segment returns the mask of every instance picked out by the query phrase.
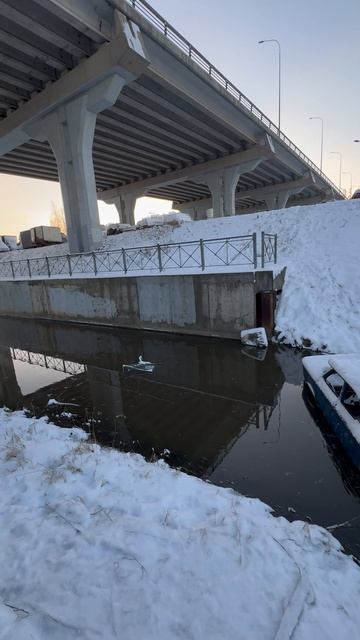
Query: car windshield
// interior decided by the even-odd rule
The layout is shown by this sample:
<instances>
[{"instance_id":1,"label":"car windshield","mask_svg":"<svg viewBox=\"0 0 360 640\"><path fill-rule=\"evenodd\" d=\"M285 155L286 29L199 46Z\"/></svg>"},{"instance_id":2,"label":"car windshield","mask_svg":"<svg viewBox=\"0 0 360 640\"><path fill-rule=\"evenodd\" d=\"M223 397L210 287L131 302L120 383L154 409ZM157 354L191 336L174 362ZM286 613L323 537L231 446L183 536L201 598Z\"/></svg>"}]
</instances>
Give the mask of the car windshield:
<instances>
[{"instance_id":1,"label":"car windshield","mask_svg":"<svg viewBox=\"0 0 360 640\"><path fill-rule=\"evenodd\" d=\"M344 381L342 377L332 369L324 378L326 383L334 394L338 397L340 397L341 391L343 387L344 383Z\"/></svg>"}]
</instances>

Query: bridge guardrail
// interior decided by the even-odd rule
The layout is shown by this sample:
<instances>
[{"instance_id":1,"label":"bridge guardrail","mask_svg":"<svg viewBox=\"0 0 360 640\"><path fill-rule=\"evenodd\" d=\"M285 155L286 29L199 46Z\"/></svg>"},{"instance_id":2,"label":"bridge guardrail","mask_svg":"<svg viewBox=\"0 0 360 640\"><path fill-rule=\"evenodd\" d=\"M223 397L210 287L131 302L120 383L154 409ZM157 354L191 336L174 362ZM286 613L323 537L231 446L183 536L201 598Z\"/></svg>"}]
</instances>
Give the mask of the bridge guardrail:
<instances>
[{"instance_id":1,"label":"bridge guardrail","mask_svg":"<svg viewBox=\"0 0 360 640\"><path fill-rule=\"evenodd\" d=\"M173 44L179 48L189 59L200 67L214 80L244 107L283 142L313 170L326 181L333 190L339 195L344 196L337 187L316 164L312 161L253 103L211 63L185 38L172 26L154 9L144 0L125 0L126 3L136 11Z\"/></svg>"},{"instance_id":2,"label":"bridge guardrail","mask_svg":"<svg viewBox=\"0 0 360 640\"><path fill-rule=\"evenodd\" d=\"M0 280L25 280L36 278L96 276L101 277L113 272L122 275L136 274L138 272L151 272L180 271L188 269L198 269L203 271L208 268L243 267L254 269L258 268L257 233L246 235L176 243L160 244L149 246L97 251L98 252L27 258L16 260L0 260ZM261 233L260 256L261 266L277 262L277 235Z\"/></svg>"},{"instance_id":3,"label":"bridge guardrail","mask_svg":"<svg viewBox=\"0 0 360 640\"><path fill-rule=\"evenodd\" d=\"M33 365L35 365L72 375L77 375L85 372L86 368L85 365L53 356L49 356L44 354L32 352L25 350L11 347L10 351L12 359L27 363Z\"/></svg>"}]
</instances>

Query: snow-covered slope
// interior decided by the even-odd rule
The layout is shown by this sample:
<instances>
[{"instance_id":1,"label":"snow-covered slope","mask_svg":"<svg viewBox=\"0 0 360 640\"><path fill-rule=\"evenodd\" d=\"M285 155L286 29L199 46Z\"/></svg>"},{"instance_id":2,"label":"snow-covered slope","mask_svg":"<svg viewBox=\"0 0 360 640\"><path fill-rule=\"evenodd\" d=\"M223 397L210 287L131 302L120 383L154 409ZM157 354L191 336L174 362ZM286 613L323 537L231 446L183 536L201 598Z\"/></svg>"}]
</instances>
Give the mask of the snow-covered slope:
<instances>
[{"instance_id":1,"label":"snow-covered slope","mask_svg":"<svg viewBox=\"0 0 360 640\"><path fill-rule=\"evenodd\" d=\"M278 234L279 266L287 266L285 284L276 316L276 328L279 339L294 346L304 346L335 352L360 352L360 255L359 251L360 235L360 200L354 200L299 207L248 215L202 221L182 225L177 228L165 227L145 230L107 238L106 247L143 245L239 235L262 231Z\"/></svg>"},{"instance_id":2,"label":"snow-covered slope","mask_svg":"<svg viewBox=\"0 0 360 640\"><path fill-rule=\"evenodd\" d=\"M0 640L112 640L289 640L345 640L357 638L360 625L360 568L341 552L339 543L324 529L300 521L289 523L285 518L274 518L265 504L170 469L161 461L151 465L138 455L126 454L87 443L84 431L60 429L41 420L26 419L20 411L12 414L0 409Z\"/></svg>"}]
</instances>

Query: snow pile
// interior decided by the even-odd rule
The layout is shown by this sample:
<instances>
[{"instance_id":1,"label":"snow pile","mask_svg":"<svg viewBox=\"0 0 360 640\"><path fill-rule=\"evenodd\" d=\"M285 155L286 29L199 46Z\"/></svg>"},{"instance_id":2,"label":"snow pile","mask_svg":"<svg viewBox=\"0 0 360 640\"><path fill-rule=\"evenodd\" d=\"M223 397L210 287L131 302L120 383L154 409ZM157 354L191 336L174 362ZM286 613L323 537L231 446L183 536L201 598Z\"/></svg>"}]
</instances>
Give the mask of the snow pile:
<instances>
[{"instance_id":1,"label":"snow pile","mask_svg":"<svg viewBox=\"0 0 360 640\"><path fill-rule=\"evenodd\" d=\"M8 252L10 250L6 243L0 238L0 253L4 252Z\"/></svg>"},{"instance_id":2,"label":"snow pile","mask_svg":"<svg viewBox=\"0 0 360 640\"><path fill-rule=\"evenodd\" d=\"M187 214L172 211L166 214L150 214L138 221L136 226L139 228L159 226L166 225L179 226L185 222L191 222L192 218Z\"/></svg>"},{"instance_id":3,"label":"snow pile","mask_svg":"<svg viewBox=\"0 0 360 640\"><path fill-rule=\"evenodd\" d=\"M307 640L311 638L347 639L357 637L360 621L360 568L341 552L339 543L324 529L302 522L290 523L283 518L273 518L267 505L169 469L162 460L151 465L139 456L104 449L86 442L82 431L60 429L41 420L27 420L21 412L10 414L0 409L0 510L2 525L0 535L0 634L1 640L65 640L87 640L119 638L123 640L224 639L255 640Z\"/></svg>"}]
</instances>

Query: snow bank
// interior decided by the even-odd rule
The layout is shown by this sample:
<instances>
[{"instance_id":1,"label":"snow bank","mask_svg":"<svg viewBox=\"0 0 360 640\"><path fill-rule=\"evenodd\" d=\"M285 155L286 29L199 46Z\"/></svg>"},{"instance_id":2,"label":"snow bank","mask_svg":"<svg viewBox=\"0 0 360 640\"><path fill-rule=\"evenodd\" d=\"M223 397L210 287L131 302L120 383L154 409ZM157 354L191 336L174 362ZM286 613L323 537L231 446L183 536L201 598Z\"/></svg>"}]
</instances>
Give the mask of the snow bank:
<instances>
[{"instance_id":1,"label":"snow bank","mask_svg":"<svg viewBox=\"0 0 360 640\"><path fill-rule=\"evenodd\" d=\"M332 352L360 352L360 281L359 276L360 200L334 202L224 218L212 219L184 224L179 228L161 227L127 234L125 241L121 246L131 246L235 236L264 231L278 234L278 259L277 272L283 265L287 267L284 287L276 317L276 330L280 341L293 346L304 346ZM115 248L120 241L116 237L107 239L105 248Z\"/></svg>"},{"instance_id":2,"label":"snow bank","mask_svg":"<svg viewBox=\"0 0 360 640\"><path fill-rule=\"evenodd\" d=\"M65 640L87 640L119 638L123 640L203 640L307 640L317 638L340 640L357 637L360 621L360 568L341 552L339 543L325 529L302 522L290 523L283 518L273 518L267 505L170 469L161 461L151 464L139 456L101 448L86 441L83 431L60 429L41 420L26 419L21 412L10 413L0 410L0 510L2 525L0 533L0 640Z\"/></svg>"}]
</instances>

